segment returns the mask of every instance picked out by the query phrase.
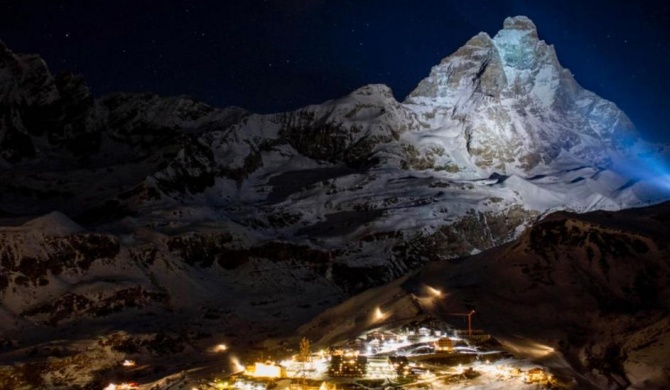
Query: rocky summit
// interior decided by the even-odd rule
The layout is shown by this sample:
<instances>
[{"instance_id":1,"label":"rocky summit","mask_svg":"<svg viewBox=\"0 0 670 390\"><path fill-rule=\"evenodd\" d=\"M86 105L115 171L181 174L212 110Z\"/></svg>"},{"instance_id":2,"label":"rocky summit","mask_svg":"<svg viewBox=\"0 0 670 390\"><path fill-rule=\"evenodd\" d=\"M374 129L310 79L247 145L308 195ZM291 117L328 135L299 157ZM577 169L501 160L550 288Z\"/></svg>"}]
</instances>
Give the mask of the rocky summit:
<instances>
[{"instance_id":1,"label":"rocky summit","mask_svg":"<svg viewBox=\"0 0 670 390\"><path fill-rule=\"evenodd\" d=\"M252 328L248 341L283 335L352 294L403 276L428 262L474 254L513 240L536 220L553 211L617 210L662 201L666 196L653 181L631 175L625 167L662 150L641 140L629 119L616 105L580 87L569 71L561 66L552 47L540 39L534 23L525 17L513 17L493 38L482 32L436 66L401 103L385 85L366 85L342 98L285 113L257 115L238 108L215 109L191 98L119 93L94 100L80 75L51 75L44 61L36 55L17 55L0 43L0 263L0 329L9 344L29 345L53 338L84 337L90 324L137 333L194 329L202 334Z\"/></svg>"},{"instance_id":2,"label":"rocky summit","mask_svg":"<svg viewBox=\"0 0 670 390\"><path fill-rule=\"evenodd\" d=\"M540 40L533 22L524 17L507 18L502 30L492 38L485 32L475 36L454 54L444 59L407 99L406 103L429 107L428 113L442 118L439 123L431 122L431 130L443 126L458 128L464 138L465 158L480 169L527 175L539 167L543 170L563 160L579 161L585 165L607 167L622 154L635 144L637 137L633 124L615 105L580 87L574 79L570 71L560 65L553 47Z\"/></svg>"}]
</instances>

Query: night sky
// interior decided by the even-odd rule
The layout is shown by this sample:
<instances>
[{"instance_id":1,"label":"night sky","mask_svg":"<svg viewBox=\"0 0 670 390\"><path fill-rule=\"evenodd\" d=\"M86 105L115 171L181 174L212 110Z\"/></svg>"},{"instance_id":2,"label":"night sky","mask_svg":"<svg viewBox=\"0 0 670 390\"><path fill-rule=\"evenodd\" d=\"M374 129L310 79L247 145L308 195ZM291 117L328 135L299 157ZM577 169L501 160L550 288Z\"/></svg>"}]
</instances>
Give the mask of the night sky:
<instances>
[{"instance_id":1,"label":"night sky","mask_svg":"<svg viewBox=\"0 0 670 390\"><path fill-rule=\"evenodd\" d=\"M402 100L435 65L481 30L493 35L501 28L505 16L527 15L536 23L541 38L556 47L561 63L572 71L583 86L616 103L627 113L646 138L670 143L670 1L576 0L539 1L535 0L238 0L125 0L103 1L83 0L61 1L3 0L0 4L0 38L16 53L38 53L43 56L54 73L70 70L83 74L96 97L115 91L149 91L164 95L191 95L217 107L236 105L261 113L289 110L341 96L365 84L385 83L393 89L397 99Z\"/></svg>"}]
</instances>

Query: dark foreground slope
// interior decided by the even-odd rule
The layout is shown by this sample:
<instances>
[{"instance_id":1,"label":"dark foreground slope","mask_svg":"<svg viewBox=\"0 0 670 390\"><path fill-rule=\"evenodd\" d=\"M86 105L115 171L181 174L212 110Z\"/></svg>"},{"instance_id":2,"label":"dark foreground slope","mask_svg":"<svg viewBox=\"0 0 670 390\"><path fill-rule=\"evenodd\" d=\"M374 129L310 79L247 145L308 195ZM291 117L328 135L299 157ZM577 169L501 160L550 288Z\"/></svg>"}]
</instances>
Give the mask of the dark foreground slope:
<instances>
[{"instance_id":1,"label":"dark foreground slope","mask_svg":"<svg viewBox=\"0 0 670 390\"><path fill-rule=\"evenodd\" d=\"M388 322L428 313L460 325L461 320L448 314L476 309L475 326L486 329L506 344L512 352L542 360L560 373L574 377L581 387L614 388L667 388L670 384L670 232L667 228L670 217L670 203L653 207L613 212L596 212L580 215L562 212L551 215L527 231L517 241L473 257L460 260L431 263L414 275L377 290L371 290L325 313L303 328L304 333L326 340L343 336L341 323L350 331L371 325L363 313L379 305L391 314ZM426 298L425 286L436 286L447 293L440 300ZM345 320L328 321L333 315ZM329 329L322 326L329 323L334 324Z\"/></svg>"}]
</instances>

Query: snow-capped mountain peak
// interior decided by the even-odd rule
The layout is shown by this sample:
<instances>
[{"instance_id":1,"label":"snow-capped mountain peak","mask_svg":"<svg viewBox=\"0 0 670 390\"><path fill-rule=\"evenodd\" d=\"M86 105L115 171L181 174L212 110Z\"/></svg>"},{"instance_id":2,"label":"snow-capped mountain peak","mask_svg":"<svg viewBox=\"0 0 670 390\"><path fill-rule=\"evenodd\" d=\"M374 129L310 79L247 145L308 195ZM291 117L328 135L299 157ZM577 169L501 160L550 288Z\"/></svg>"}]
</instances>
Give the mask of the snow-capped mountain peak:
<instances>
[{"instance_id":1,"label":"snow-capped mountain peak","mask_svg":"<svg viewBox=\"0 0 670 390\"><path fill-rule=\"evenodd\" d=\"M627 141L637 136L634 127L626 115L612 103L582 88L576 82L569 71L560 65L553 47L538 38L537 29L530 19L519 16L506 19L504 26L492 39L487 33L480 33L468 41L465 45L432 69L430 73L407 98L405 103L432 114L447 110L449 123L434 123L433 128L445 124L451 128L459 128L465 140L468 156L476 166L489 172L524 174L543 174L560 155L570 155L576 166L582 165L609 166L614 155L626 154Z\"/></svg>"}]
</instances>

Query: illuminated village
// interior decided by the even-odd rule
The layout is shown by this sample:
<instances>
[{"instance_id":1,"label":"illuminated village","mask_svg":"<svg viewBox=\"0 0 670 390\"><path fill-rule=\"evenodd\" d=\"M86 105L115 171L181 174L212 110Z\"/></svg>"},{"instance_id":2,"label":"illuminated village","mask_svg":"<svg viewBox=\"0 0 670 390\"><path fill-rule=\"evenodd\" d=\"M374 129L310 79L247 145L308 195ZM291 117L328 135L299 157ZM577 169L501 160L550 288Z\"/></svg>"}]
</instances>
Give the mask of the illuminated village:
<instances>
[{"instance_id":1,"label":"illuminated village","mask_svg":"<svg viewBox=\"0 0 670 390\"><path fill-rule=\"evenodd\" d=\"M244 351L233 351L225 344L214 345L209 352L225 355L233 369L207 375L186 372L164 383L150 387L131 382L111 383L103 390L145 389L149 390L178 389L196 390L215 389L263 390L268 389L284 390L389 389L461 389L504 388L525 389L556 388L573 388L570 384L562 383L544 368L527 360L520 360L504 350L503 346L484 330L473 328L473 317L477 313L473 310L465 313L452 313L456 317L461 316L463 321L453 321L465 327L456 327L436 319L426 318L396 327L383 326L370 329L357 337L320 349L313 346L307 338L300 338L298 345L279 353L276 359L266 352L258 353L256 358L242 363L236 356L250 355ZM371 323L379 323L393 315L377 307L372 314ZM136 361L126 360L121 364L128 368L135 367ZM554 350L545 346L542 353L549 354ZM434 295L440 296L440 290L431 289Z\"/></svg>"}]
</instances>

